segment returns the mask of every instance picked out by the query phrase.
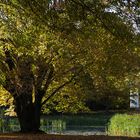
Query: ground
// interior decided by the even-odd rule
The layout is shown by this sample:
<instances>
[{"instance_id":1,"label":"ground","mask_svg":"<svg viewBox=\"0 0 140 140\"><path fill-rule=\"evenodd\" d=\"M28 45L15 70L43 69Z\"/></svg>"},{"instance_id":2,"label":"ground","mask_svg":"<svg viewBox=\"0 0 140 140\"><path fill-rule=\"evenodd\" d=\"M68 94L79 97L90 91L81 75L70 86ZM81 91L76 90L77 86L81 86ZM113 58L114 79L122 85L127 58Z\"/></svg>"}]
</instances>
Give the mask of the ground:
<instances>
[{"instance_id":1,"label":"ground","mask_svg":"<svg viewBox=\"0 0 140 140\"><path fill-rule=\"evenodd\" d=\"M17 134L19 133L15 134L10 134L10 133L8 134L0 134L0 140L140 140L140 138L124 137L120 137L106 136L100 135L102 136L95 136L97 135L93 136L76 136L60 135L56 135L40 134Z\"/></svg>"}]
</instances>

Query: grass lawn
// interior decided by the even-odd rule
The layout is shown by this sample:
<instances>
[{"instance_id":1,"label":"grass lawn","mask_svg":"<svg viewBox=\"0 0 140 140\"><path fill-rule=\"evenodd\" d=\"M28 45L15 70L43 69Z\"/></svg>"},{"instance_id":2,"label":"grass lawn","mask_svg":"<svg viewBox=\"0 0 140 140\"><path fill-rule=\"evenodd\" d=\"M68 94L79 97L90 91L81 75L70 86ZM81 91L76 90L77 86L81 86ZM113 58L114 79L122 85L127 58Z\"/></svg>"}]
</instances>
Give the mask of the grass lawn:
<instances>
[{"instance_id":1,"label":"grass lawn","mask_svg":"<svg viewBox=\"0 0 140 140\"><path fill-rule=\"evenodd\" d=\"M139 140L140 138L124 137L120 137L106 136L100 135L102 136L95 136L97 135L93 136L73 136L69 135L71 136L65 135L56 135L40 134L12 134L8 133L10 134L0 134L0 140Z\"/></svg>"}]
</instances>

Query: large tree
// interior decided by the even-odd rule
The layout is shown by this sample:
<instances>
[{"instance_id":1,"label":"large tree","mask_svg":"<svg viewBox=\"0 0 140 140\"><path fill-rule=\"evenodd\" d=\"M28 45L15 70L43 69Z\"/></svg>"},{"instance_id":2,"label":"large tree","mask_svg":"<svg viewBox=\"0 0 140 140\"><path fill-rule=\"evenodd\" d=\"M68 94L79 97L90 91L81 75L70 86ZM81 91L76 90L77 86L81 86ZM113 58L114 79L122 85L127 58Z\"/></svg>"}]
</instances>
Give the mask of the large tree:
<instances>
[{"instance_id":1,"label":"large tree","mask_svg":"<svg viewBox=\"0 0 140 140\"><path fill-rule=\"evenodd\" d=\"M0 82L6 90L11 94L14 99L15 111L19 120L22 132L38 132L40 125L40 115L42 106L56 94L61 89L74 80L76 81L76 78L84 68L85 72L87 67L91 66L95 68L93 72L93 76L100 67L101 65L94 67L94 62L104 62L110 58L107 55L110 51L113 44L125 47L129 42L133 42L133 31L130 24L126 24L124 19L111 12L108 12L108 5L98 1L94 3L90 1L70 0L72 1L49 1L43 0L37 1L7 0L3 0L0 4L1 8L0 13L1 28L0 35L2 36L0 39L0 55L1 59L0 64L0 72L2 75L3 82ZM114 68L112 63L110 61L106 63L110 69ZM101 53L98 57L96 51ZM105 64L102 69L107 69ZM106 48L109 44L110 49ZM113 50L117 49L114 46ZM120 62L122 68L124 67ZM116 56L111 56L116 58Z\"/></svg>"},{"instance_id":2,"label":"large tree","mask_svg":"<svg viewBox=\"0 0 140 140\"><path fill-rule=\"evenodd\" d=\"M24 132L34 131L38 131L40 126L40 117L41 109L42 105L46 103L51 97L63 87L69 83L75 76L75 71L79 72L77 65L72 64L72 62L67 62L67 65L62 67L66 63L61 62L61 60L58 61L57 59L62 59L60 55L54 53L59 53L60 49L55 52L49 51L50 43L47 44L42 41L40 41L34 45L28 46L27 42L32 43L26 40L27 49L23 44L25 43L19 44L16 42L17 47L13 46L9 40L5 39L1 49L3 49L3 55L1 61L1 70L3 74L5 82L4 81L3 87L13 96L14 100L15 111L18 117L20 123L21 129ZM54 84L58 83L55 89L49 90L50 84ZM17 38L19 42L23 41L24 35L20 35L21 38ZM56 46L67 47L61 44L53 44ZM59 64L56 63L59 63L60 67L55 67ZM42 98L47 94L45 99ZM75 69L72 72L71 69ZM52 43L51 46L52 49ZM36 40L37 42L37 37Z\"/></svg>"},{"instance_id":3,"label":"large tree","mask_svg":"<svg viewBox=\"0 0 140 140\"><path fill-rule=\"evenodd\" d=\"M21 128L21 132L35 132L39 131L40 123L40 119L41 109L43 105L55 95L58 91L71 82L74 78L80 74L80 72L83 68L82 64L80 64L80 59L83 59L84 52L81 54L82 51L78 44L76 50L74 45L65 39L60 39L61 33L57 32L55 33L46 26L36 25L36 22L29 17L23 16L24 10L21 16L15 7L15 9L7 5L3 5L1 12L2 15L1 20L1 47L1 58L0 69L2 74L1 79L4 81L1 83L6 90L10 93L14 100L13 101L14 106Z\"/></svg>"}]
</instances>

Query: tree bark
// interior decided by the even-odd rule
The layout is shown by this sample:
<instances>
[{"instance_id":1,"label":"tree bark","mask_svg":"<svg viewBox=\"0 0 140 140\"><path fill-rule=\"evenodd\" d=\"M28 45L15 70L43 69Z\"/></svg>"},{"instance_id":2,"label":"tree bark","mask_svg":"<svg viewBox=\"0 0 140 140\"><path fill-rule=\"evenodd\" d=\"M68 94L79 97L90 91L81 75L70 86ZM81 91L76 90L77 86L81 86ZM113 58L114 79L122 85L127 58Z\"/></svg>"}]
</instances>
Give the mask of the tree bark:
<instances>
[{"instance_id":1,"label":"tree bark","mask_svg":"<svg viewBox=\"0 0 140 140\"><path fill-rule=\"evenodd\" d=\"M33 133L31 132L35 133L42 132L38 129L40 129L40 122L41 106L41 101L36 102L38 103L33 103L32 100L32 98L30 94L22 94L16 98L15 101L15 110L17 114L18 119L20 124L21 130L21 132L26 133Z\"/></svg>"}]
</instances>

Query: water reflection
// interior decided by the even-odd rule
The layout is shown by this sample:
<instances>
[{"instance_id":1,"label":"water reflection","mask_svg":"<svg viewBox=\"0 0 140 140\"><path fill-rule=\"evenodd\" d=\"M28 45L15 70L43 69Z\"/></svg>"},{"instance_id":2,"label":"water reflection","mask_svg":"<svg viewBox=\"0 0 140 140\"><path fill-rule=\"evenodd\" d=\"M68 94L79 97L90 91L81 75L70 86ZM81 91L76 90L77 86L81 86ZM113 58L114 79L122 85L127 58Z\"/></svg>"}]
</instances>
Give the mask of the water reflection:
<instances>
[{"instance_id":1,"label":"water reflection","mask_svg":"<svg viewBox=\"0 0 140 140\"><path fill-rule=\"evenodd\" d=\"M79 119L80 118L76 118L66 117L68 118L62 117L51 116L49 117L42 117L41 120L41 125L40 129L50 134L62 134L83 135L105 134L105 126L95 126L91 123L93 122L91 119L89 124L88 122L89 118L84 118L84 121ZM0 131L4 133L8 132L19 131L20 129L19 123L17 118L5 117L4 118L0 118Z\"/></svg>"},{"instance_id":2,"label":"water reflection","mask_svg":"<svg viewBox=\"0 0 140 140\"><path fill-rule=\"evenodd\" d=\"M65 129L66 131L66 122L62 120L49 120L42 118L41 121L41 130L43 130L48 133L53 133L51 132L58 133L62 133Z\"/></svg>"}]
</instances>

